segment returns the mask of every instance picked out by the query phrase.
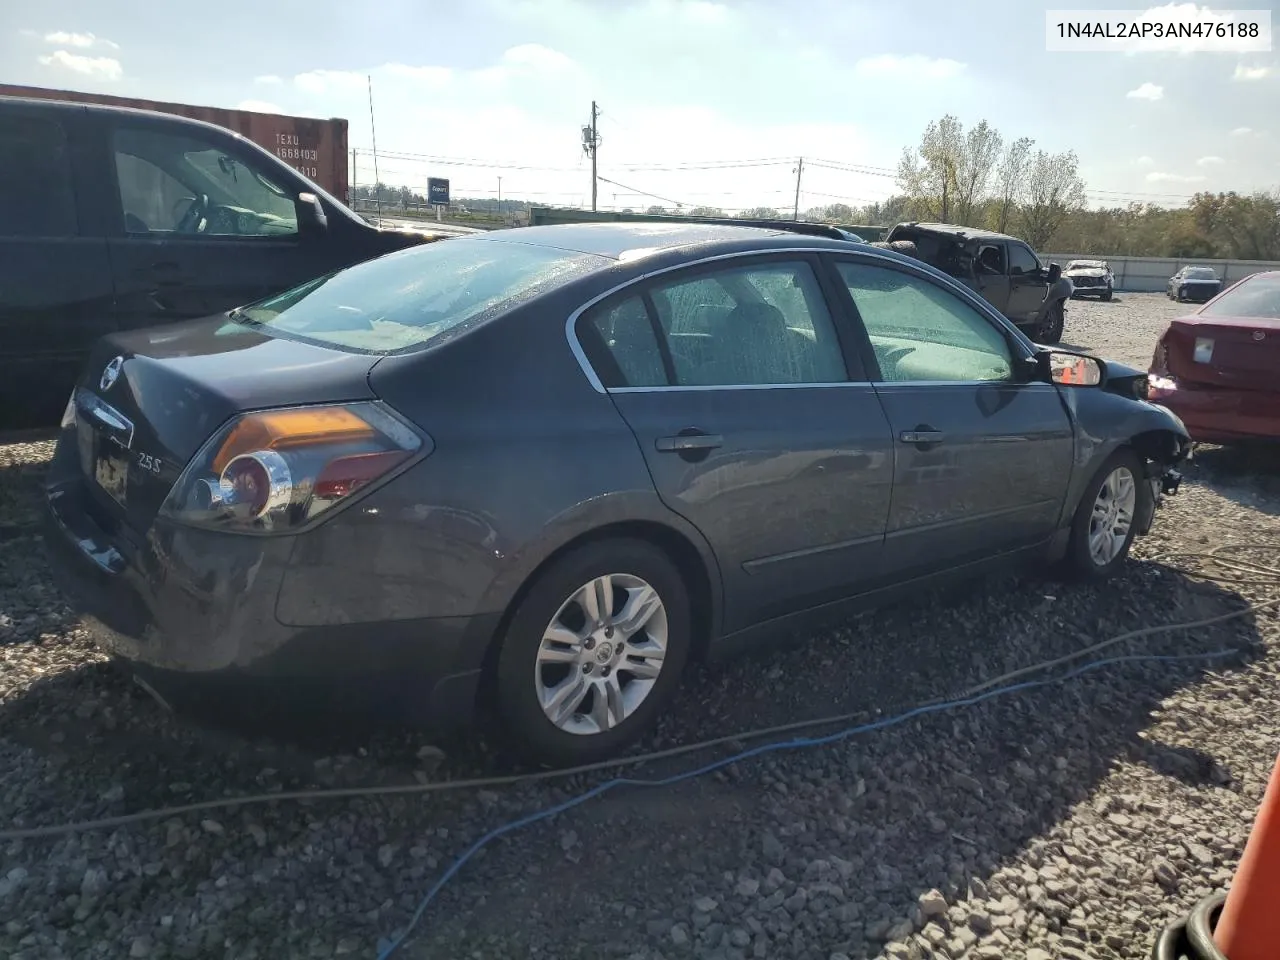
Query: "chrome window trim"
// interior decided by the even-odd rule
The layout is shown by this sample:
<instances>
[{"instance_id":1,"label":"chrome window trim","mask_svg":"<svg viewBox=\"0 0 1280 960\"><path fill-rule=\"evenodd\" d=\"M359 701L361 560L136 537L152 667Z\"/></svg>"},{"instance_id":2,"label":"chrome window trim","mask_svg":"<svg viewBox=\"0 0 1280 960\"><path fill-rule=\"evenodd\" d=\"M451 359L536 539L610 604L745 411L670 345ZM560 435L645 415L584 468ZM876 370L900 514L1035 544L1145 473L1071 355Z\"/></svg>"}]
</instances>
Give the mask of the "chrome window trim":
<instances>
[{"instance_id":1,"label":"chrome window trim","mask_svg":"<svg viewBox=\"0 0 1280 960\"><path fill-rule=\"evenodd\" d=\"M869 380L826 383L722 385L627 387L606 389L591 366L577 337L575 327L581 316L602 301L630 287L671 272L738 258L790 254L847 255L854 259L867 258L884 261L936 283L965 300L981 314L1007 332L1012 330L1017 338L1026 338L1010 320L997 313L992 306L953 278L946 277L944 282L895 258L881 254L867 244L865 248L847 251L832 246L774 247L718 254L648 271L614 286L592 298L574 310L566 320L565 333L570 349L591 386L599 394L669 391L767 389L810 387L827 387L870 386L874 382ZM995 383L1012 383L1017 381L873 381L878 384L893 385L943 384L958 385L979 385Z\"/></svg>"}]
</instances>

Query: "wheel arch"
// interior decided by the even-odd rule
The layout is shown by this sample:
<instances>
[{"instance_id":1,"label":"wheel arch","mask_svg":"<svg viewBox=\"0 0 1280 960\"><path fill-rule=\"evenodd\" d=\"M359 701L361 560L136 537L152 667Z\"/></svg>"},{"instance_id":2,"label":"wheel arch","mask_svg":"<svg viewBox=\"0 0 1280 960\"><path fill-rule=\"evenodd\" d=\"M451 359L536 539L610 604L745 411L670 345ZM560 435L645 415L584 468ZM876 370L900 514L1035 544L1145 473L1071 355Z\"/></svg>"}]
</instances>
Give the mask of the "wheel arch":
<instances>
[{"instance_id":1,"label":"wheel arch","mask_svg":"<svg viewBox=\"0 0 1280 960\"><path fill-rule=\"evenodd\" d=\"M515 612L543 573L564 557L590 544L613 539L630 539L648 543L656 547L673 563L688 588L692 622L692 639L691 660L704 659L722 621L722 592L718 569L708 546L696 543L692 535L661 521L645 518L608 522L576 534L555 547L527 573L507 603L485 651L478 697L482 699L492 696L497 661L505 635Z\"/></svg>"}]
</instances>

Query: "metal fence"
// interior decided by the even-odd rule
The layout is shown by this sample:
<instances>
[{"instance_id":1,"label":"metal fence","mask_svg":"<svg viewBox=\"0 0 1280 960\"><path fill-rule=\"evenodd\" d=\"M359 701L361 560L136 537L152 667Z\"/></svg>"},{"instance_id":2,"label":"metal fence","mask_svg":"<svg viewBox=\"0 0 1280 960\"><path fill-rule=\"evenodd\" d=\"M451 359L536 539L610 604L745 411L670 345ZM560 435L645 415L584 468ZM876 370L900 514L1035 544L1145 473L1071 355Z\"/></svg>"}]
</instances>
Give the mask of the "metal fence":
<instances>
[{"instance_id":1,"label":"metal fence","mask_svg":"<svg viewBox=\"0 0 1280 960\"><path fill-rule=\"evenodd\" d=\"M1185 265L1211 267L1226 286L1254 273L1280 269L1280 261L1252 261L1213 259L1193 259L1109 256L1079 253L1049 253L1040 255L1044 262L1056 262L1064 266L1072 260L1106 260L1113 271L1115 290L1132 292L1164 292L1170 278Z\"/></svg>"}]
</instances>

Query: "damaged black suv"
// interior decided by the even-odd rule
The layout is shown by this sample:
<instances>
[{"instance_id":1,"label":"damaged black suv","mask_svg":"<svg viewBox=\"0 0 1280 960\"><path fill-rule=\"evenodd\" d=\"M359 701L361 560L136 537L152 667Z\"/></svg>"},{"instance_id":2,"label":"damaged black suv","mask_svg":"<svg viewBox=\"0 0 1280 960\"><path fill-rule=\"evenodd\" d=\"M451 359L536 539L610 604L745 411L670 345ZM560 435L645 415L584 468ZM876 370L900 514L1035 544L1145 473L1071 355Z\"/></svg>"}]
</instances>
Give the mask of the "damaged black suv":
<instances>
[{"instance_id":1,"label":"damaged black suv","mask_svg":"<svg viewBox=\"0 0 1280 960\"><path fill-rule=\"evenodd\" d=\"M1061 342L1065 324L1066 303L1074 292L1071 282L1062 276L1061 265L1053 263L1046 266L1025 242L1014 237L974 228L938 223L907 222L895 225L878 245L891 248L925 262L957 279L987 300L1034 341L1043 344L1055 344Z\"/></svg>"}]
</instances>

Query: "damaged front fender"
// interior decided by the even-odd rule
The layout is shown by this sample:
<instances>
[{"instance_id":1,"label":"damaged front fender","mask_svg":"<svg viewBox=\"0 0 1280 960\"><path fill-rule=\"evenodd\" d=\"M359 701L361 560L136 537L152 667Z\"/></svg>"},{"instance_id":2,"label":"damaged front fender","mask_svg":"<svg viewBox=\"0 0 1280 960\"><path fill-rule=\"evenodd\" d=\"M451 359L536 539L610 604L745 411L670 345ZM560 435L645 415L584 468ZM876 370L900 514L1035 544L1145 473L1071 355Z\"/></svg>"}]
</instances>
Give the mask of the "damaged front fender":
<instances>
[{"instance_id":1,"label":"damaged front fender","mask_svg":"<svg viewBox=\"0 0 1280 960\"><path fill-rule=\"evenodd\" d=\"M1130 395L1124 390L1108 390L1105 383L1099 388L1066 387L1060 390L1069 413L1076 425L1077 443L1069 504L1078 503L1086 485L1113 452L1123 447L1130 447L1142 458L1146 475L1141 479L1148 484L1151 496L1141 498L1139 515L1134 518L1138 535L1149 533L1157 509L1165 496L1175 494L1181 481L1177 468L1189 457L1192 440L1180 419L1167 409ZM1116 375L1117 382L1126 377L1129 369L1108 363L1108 372Z\"/></svg>"}]
</instances>

